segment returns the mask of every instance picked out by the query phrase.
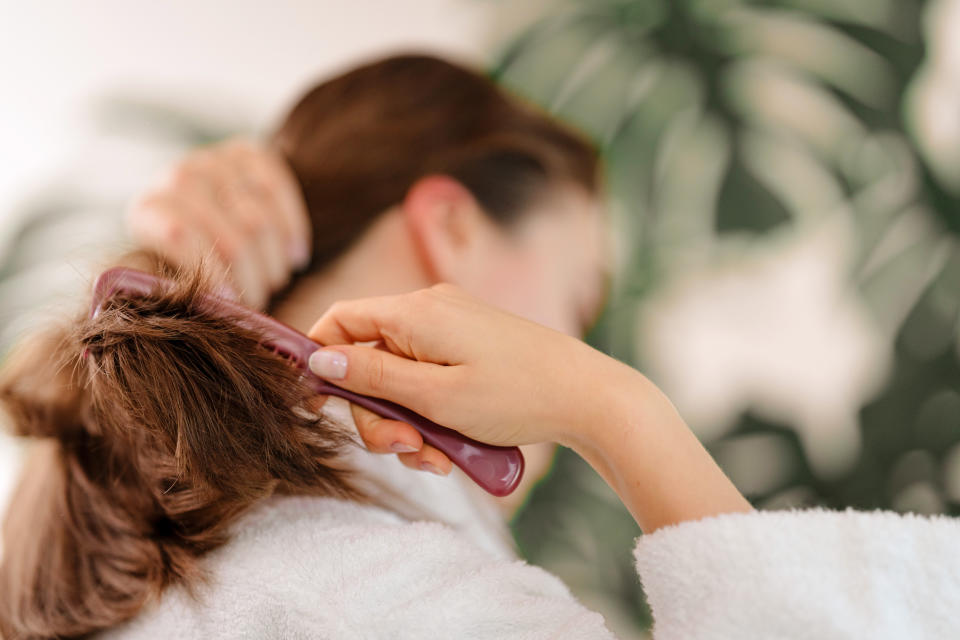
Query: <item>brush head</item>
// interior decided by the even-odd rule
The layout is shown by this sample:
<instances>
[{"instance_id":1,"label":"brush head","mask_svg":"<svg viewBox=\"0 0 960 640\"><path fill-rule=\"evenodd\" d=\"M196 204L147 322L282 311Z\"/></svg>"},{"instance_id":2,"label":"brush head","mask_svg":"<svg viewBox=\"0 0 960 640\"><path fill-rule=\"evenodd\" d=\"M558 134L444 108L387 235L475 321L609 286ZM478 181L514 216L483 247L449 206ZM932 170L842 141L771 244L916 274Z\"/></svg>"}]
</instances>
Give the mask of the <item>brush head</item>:
<instances>
[{"instance_id":1,"label":"brush head","mask_svg":"<svg viewBox=\"0 0 960 640\"><path fill-rule=\"evenodd\" d=\"M518 447L503 447L479 442L441 425L391 401L355 393L317 377L307 365L310 355L322 346L289 325L223 297L206 293L197 301L203 312L225 317L263 336L262 346L286 360L301 372L301 380L318 394L342 397L385 418L406 422L418 430L424 441L442 451L475 482L492 495L503 496L510 494L520 482L524 468L524 459ZM106 300L117 293L145 297L161 295L175 284L166 278L126 267L114 267L102 273L95 282L90 316L96 317Z\"/></svg>"}]
</instances>

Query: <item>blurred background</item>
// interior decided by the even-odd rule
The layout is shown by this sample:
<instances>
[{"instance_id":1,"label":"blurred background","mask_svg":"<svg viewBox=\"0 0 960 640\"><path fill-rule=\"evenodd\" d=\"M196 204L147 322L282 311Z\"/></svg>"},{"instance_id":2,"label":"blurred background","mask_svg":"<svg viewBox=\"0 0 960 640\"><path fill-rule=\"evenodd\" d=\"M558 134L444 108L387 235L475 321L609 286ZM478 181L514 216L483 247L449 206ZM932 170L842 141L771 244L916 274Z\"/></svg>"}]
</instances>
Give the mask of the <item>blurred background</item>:
<instances>
[{"instance_id":1,"label":"blurred background","mask_svg":"<svg viewBox=\"0 0 960 640\"><path fill-rule=\"evenodd\" d=\"M643 371L664 389L740 489L760 508L776 509L816 505L960 515L960 117L960 0L540 0L512 3L490 0L202 2L2 2L0 15L0 355L20 335L83 288L89 262L123 242L121 218L130 199L187 149L237 133L263 133L312 82L367 57L403 49L422 49L488 69L497 81L586 131L603 149L618 268L610 303L588 341ZM512 524L524 557L561 576L584 603L603 612L611 629L624 638L645 638L650 620L629 552L639 531L608 487L574 453L564 450ZM19 460L17 443L0 439L0 507L4 501Z\"/></svg>"}]
</instances>

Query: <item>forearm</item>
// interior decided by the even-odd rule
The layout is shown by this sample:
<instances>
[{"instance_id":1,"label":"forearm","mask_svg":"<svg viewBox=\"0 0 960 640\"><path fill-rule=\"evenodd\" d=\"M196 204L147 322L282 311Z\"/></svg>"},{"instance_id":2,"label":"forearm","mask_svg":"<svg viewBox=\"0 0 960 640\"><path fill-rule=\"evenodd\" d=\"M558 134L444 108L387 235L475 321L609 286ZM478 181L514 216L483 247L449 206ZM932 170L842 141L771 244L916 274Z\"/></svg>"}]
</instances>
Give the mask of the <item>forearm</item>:
<instances>
[{"instance_id":1,"label":"forearm","mask_svg":"<svg viewBox=\"0 0 960 640\"><path fill-rule=\"evenodd\" d=\"M337 302L311 329L310 337L349 361L345 374L336 378L339 384L352 391L389 399L479 441L505 446L551 441L570 447L587 460L615 490L644 530L649 531L674 523L722 513L748 511L752 509L683 422L666 397L640 373L571 336L518 317L475 300L453 285L442 284L412 294ZM348 343L377 338L388 325L392 336L388 341L396 353ZM322 365L315 368L311 357L311 368L322 377L328 376Z\"/></svg>"},{"instance_id":2,"label":"forearm","mask_svg":"<svg viewBox=\"0 0 960 640\"><path fill-rule=\"evenodd\" d=\"M603 388L590 404L597 407L562 442L588 461L615 491L645 532L680 522L723 513L750 511L752 508L689 429L665 395L639 372L611 359L603 376Z\"/></svg>"}]
</instances>

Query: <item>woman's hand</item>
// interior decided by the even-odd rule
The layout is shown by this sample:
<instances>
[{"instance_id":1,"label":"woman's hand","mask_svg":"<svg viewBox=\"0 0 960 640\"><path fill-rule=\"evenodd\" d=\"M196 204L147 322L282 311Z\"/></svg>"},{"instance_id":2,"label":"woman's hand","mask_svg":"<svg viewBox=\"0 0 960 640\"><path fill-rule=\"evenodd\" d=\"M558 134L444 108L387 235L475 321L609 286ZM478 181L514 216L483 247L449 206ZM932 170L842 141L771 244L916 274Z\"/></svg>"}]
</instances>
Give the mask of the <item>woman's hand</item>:
<instances>
[{"instance_id":1,"label":"woman's hand","mask_svg":"<svg viewBox=\"0 0 960 640\"><path fill-rule=\"evenodd\" d=\"M450 284L443 284L407 294L338 302L330 307L309 332L312 339L330 347L317 352L310 363L319 375L353 391L389 399L478 440L501 445L520 445L543 442L570 443L577 432L596 423L590 412L600 398L584 401L593 389L602 389L614 379L638 373L574 338L480 302ZM399 454L408 467L421 468L425 462L445 473L453 467L447 456L426 444L417 452ZM412 426L390 420L380 420L380 429L393 438L401 437L407 442L423 440ZM351 343L379 340L378 349ZM383 441L367 445L383 449Z\"/></svg>"},{"instance_id":2,"label":"woman's hand","mask_svg":"<svg viewBox=\"0 0 960 640\"><path fill-rule=\"evenodd\" d=\"M585 412L581 406L585 389L603 383L604 378L630 368L594 350L581 341L476 300L453 285L441 284L412 293L337 302L315 323L308 336L327 347L313 354L310 365L317 374L353 391L389 399L478 440L499 445L517 445L548 441L564 442L583 425ZM379 349L351 343L381 340Z\"/></svg>"},{"instance_id":3,"label":"woman's hand","mask_svg":"<svg viewBox=\"0 0 960 640\"><path fill-rule=\"evenodd\" d=\"M129 232L138 245L155 251L176 266L189 267L203 261L233 294L251 307L263 309L271 294L288 283L291 273L309 263L312 235L308 216L297 181L283 159L270 150L248 140L235 139L193 151L171 169L160 184L143 194L129 210L127 221ZM411 466L444 474L450 471L451 465L443 454L423 444L421 436L407 425L384 420L374 413L351 404L352 415L360 436L370 451L386 454L404 452L404 461ZM416 465L410 465L412 454L417 456Z\"/></svg>"},{"instance_id":4,"label":"woman's hand","mask_svg":"<svg viewBox=\"0 0 960 640\"><path fill-rule=\"evenodd\" d=\"M751 508L690 431L667 398L639 372L569 336L482 303L452 285L442 284L407 294L336 302L315 324L308 335L325 346L311 356L309 366L318 375L350 390L391 400L477 440L500 445L518 445L551 440L571 447L586 459L616 491L645 532L682 521ZM397 434L414 428L395 421L386 421ZM381 349L352 344L377 340ZM407 463L413 465L419 454L410 454Z\"/></svg>"},{"instance_id":5,"label":"woman's hand","mask_svg":"<svg viewBox=\"0 0 960 640\"><path fill-rule=\"evenodd\" d=\"M243 139L234 139L194 151L173 167L161 183L145 193L130 208L127 219L128 232L139 246L153 250L175 265L187 268L202 260L243 303L262 310L272 294L288 282L292 272L305 266L309 261L311 246L310 223L297 180L282 158L269 149Z\"/></svg>"}]
</instances>

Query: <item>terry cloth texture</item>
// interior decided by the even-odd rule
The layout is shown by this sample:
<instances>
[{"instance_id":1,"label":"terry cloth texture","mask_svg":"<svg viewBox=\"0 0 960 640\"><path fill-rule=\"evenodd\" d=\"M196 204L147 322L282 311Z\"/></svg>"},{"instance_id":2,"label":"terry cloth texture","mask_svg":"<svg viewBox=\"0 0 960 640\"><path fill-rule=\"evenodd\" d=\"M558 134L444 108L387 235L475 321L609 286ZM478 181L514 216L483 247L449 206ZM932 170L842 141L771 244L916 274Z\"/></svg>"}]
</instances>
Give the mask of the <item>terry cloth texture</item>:
<instances>
[{"instance_id":1,"label":"terry cloth texture","mask_svg":"<svg viewBox=\"0 0 960 640\"><path fill-rule=\"evenodd\" d=\"M101 635L112 640L157 638L236 639L322 638L327 639L610 639L602 616L583 607L557 577L517 559L506 528L493 507L457 469L449 478L406 469L395 456L374 455L358 447L352 461L369 481L369 491L385 490L384 506L361 505L331 498L272 497L238 521L231 541L204 559L210 578L190 595L174 586L130 622ZM633 556L655 618L655 640L737 639L960 639L960 522L954 519L906 516L885 512L832 512L816 510L725 515L668 527L637 539ZM324 412L352 425L348 405L329 400Z\"/></svg>"}]
</instances>

